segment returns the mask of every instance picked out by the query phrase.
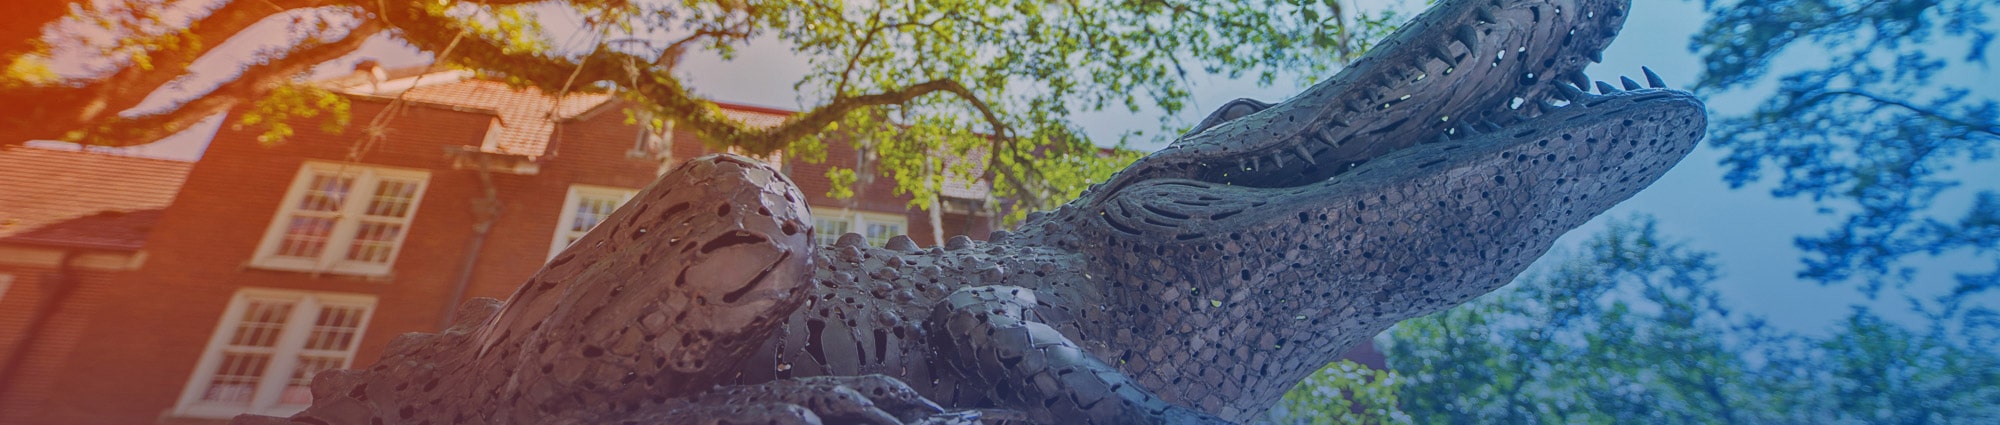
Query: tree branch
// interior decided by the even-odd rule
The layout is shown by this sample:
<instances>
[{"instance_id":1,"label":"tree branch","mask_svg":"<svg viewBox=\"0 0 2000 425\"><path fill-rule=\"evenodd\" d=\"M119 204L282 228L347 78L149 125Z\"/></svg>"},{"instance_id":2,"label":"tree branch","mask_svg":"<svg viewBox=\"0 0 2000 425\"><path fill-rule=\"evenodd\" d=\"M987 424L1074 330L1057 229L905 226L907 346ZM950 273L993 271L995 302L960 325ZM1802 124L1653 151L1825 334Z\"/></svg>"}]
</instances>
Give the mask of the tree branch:
<instances>
[{"instance_id":1,"label":"tree branch","mask_svg":"<svg viewBox=\"0 0 2000 425\"><path fill-rule=\"evenodd\" d=\"M173 48L138 53L152 56L150 66L142 67L135 63L127 63L114 74L91 84L98 88L90 105L77 120L85 122L101 120L107 114L115 114L140 104L147 96L173 81L187 74L186 68L196 60L250 27L270 17L291 11L313 7L314 2L302 0L235 0L223 3L206 16L190 24L185 39Z\"/></svg>"},{"instance_id":2,"label":"tree branch","mask_svg":"<svg viewBox=\"0 0 2000 425\"><path fill-rule=\"evenodd\" d=\"M1853 90L1835 90L1822 93L1813 97L1809 103L1816 103L1820 100L1828 97L1840 95L1859 97L1876 103L1898 107L1924 117L1943 122L1952 125L1966 128L1972 131L1983 133L1993 136L2000 136L2000 127L1990 123L1980 123L1946 115L1937 111L1911 104L1901 100L1885 98L1871 93Z\"/></svg>"},{"instance_id":3,"label":"tree branch","mask_svg":"<svg viewBox=\"0 0 2000 425\"><path fill-rule=\"evenodd\" d=\"M878 8L870 20L871 28L861 42L855 45L854 52L848 57L846 65L839 79L833 92L833 98L839 99L845 96L846 88L862 54L867 51L881 31L889 27L881 25L883 9Z\"/></svg>"},{"instance_id":4,"label":"tree branch","mask_svg":"<svg viewBox=\"0 0 2000 425\"><path fill-rule=\"evenodd\" d=\"M72 108L93 100L80 93L89 88L39 87L0 91L0 102L22 105L35 105L27 113L5 118L7 127L18 130L7 139L0 141L0 145L17 144L36 139L56 139L103 146L128 146L146 144L181 131L197 122L227 110L246 100L258 98L276 86L282 84L320 64L351 53L371 36L387 29L380 21L363 19L341 39L295 50L280 59L248 66L235 78L166 112L128 118L115 114L76 114ZM64 102L62 95L85 100Z\"/></svg>"}]
</instances>

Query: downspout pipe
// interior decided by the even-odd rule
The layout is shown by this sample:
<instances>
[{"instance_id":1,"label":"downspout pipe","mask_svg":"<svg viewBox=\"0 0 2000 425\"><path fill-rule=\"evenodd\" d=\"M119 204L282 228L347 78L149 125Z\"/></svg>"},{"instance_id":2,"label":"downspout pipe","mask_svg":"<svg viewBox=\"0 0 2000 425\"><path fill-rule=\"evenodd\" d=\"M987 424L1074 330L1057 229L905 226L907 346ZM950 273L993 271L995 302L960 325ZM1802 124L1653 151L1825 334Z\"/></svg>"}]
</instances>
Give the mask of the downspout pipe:
<instances>
[{"instance_id":1,"label":"downspout pipe","mask_svg":"<svg viewBox=\"0 0 2000 425\"><path fill-rule=\"evenodd\" d=\"M459 306L465 298L484 245L491 232L492 228L502 212L502 206L497 196L497 189L492 179L490 157L483 155L474 155L478 165L475 171L481 183L482 196L472 200L472 211L476 218L473 227L474 233L468 240L466 252L457 277L452 286L451 294L445 301L439 321L439 330L447 328L453 324Z\"/></svg>"},{"instance_id":2,"label":"downspout pipe","mask_svg":"<svg viewBox=\"0 0 2000 425\"><path fill-rule=\"evenodd\" d=\"M73 270L74 262L79 253L75 250L64 250L57 269L46 281L48 290L43 296L20 339L6 354L4 368L0 368L0 394L5 394L14 389L13 384L17 382L28 352L33 347L68 300L75 292L80 283Z\"/></svg>"}]
</instances>

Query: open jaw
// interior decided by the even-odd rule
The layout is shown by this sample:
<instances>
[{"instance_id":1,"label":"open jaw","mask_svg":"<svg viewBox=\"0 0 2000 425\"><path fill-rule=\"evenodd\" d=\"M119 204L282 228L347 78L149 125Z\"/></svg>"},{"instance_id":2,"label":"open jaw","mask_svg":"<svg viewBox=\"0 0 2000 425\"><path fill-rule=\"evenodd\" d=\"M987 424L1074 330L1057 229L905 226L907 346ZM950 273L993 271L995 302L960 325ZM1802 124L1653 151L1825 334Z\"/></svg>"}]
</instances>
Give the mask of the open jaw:
<instances>
[{"instance_id":1,"label":"open jaw","mask_svg":"<svg viewBox=\"0 0 2000 425\"><path fill-rule=\"evenodd\" d=\"M1231 116L1252 108L1225 108L1196 129L1167 148L1145 158L1107 184L1111 190L1147 179L1174 178L1250 187L1292 187L1325 180L1389 152L1424 143L1476 132L1499 131L1541 115L1591 89L1582 69L1596 60L1622 25L1629 0L1447 0L1425 12L1333 78L1312 87L1300 95L1257 112Z\"/></svg>"},{"instance_id":2,"label":"open jaw","mask_svg":"<svg viewBox=\"0 0 2000 425\"><path fill-rule=\"evenodd\" d=\"M1693 101L1690 94L1669 88L1649 69L1643 71L1647 83L1641 83L1629 77L1619 77L1620 83L1560 81L1545 83L1555 89L1545 98L1523 99L1482 110L1439 112L1439 117L1424 125L1432 127L1424 131L1407 130L1407 138L1373 137L1363 134L1332 132L1314 133L1261 147L1217 154L1215 158L1197 163L1186 176L1152 175L1148 180L1179 178L1223 185L1253 188L1288 188L1313 186L1359 170L1363 164L1420 146L1458 141L1476 142L1479 137L1491 134L1535 134L1535 129L1560 128L1590 118L1612 118L1601 114L1557 114L1575 106L1594 108L1612 101L1642 105L1653 100ZM1390 125L1374 131L1385 132L1400 129ZM1330 136L1343 141L1326 142ZM1405 122L1404 126L1418 125Z\"/></svg>"},{"instance_id":3,"label":"open jaw","mask_svg":"<svg viewBox=\"0 0 2000 425\"><path fill-rule=\"evenodd\" d=\"M1302 179L1285 171L1246 170L1228 181L1165 177L1133 182L1102 198L1096 215L1113 232L1133 236L1150 235L1192 242L1292 222L1306 222L1308 216L1353 216L1368 212L1371 204L1396 198L1433 205L1414 205L1398 215L1476 219L1502 227L1513 225L1558 227L1567 230L1644 188L1689 153L1701 137L1706 124L1702 102L1684 91L1651 88L1623 89L1637 84L1623 81L1620 86L1602 85L1603 94L1572 93L1574 101L1545 106L1540 113L1499 127L1459 128L1439 135L1435 140L1388 151L1338 174Z\"/></svg>"}]
</instances>

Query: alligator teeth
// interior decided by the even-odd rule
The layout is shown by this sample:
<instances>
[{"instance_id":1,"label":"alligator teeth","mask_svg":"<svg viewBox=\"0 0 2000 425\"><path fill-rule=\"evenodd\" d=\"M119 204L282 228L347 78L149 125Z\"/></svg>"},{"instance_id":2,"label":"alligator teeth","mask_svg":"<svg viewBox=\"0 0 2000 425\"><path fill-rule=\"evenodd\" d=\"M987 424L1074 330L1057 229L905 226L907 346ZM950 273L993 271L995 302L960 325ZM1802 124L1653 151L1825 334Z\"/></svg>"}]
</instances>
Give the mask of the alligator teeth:
<instances>
[{"instance_id":1,"label":"alligator teeth","mask_svg":"<svg viewBox=\"0 0 2000 425\"><path fill-rule=\"evenodd\" d=\"M1666 88L1666 85L1659 75L1647 67L1642 67L1642 70L1648 83L1651 88Z\"/></svg>"},{"instance_id":2,"label":"alligator teeth","mask_svg":"<svg viewBox=\"0 0 2000 425\"><path fill-rule=\"evenodd\" d=\"M1480 125L1484 126L1486 131L1491 132L1497 131L1505 128L1500 124L1492 120L1483 120Z\"/></svg>"},{"instance_id":3,"label":"alligator teeth","mask_svg":"<svg viewBox=\"0 0 2000 425\"><path fill-rule=\"evenodd\" d=\"M1556 105L1546 99L1537 99L1536 102L1538 106L1540 111L1545 112L1560 108Z\"/></svg>"},{"instance_id":4,"label":"alligator teeth","mask_svg":"<svg viewBox=\"0 0 2000 425\"><path fill-rule=\"evenodd\" d=\"M1603 63L1603 56L1602 51L1593 51L1589 53L1589 59L1594 63Z\"/></svg>"},{"instance_id":5,"label":"alligator teeth","mask_svg":"<svg viewBox=\"0 0 2000 425\"><path fill-rule=\"evenodd\" d=\"M1594 83L1596 88L1600 94L1609 94L1621 91L1620 90L1606 82L1598 81Z\"/></svg>"},{"instance_id":6,"label":"alligator teeth","mask_svg":"<svg viewBox=\"0 0 2000 425\"><path fill-rule=\"evenodd\" d=\"M1448 63L1453 63L1454 61L1452 56L1447 48L1442 44L1430 44L1430 54L1436 57L1440 61Z\"/></svg>"},{"instance_id":7,"label":"alligator teeth","mask_svg":"<svg viewBox=\"0 0 2000 425\"><path fill-rule=\"evenodd\" d=\"M1465 46L1469 52L1477 52L1479 43L1476 29L1469 25L1459 26L1454 35L1456 40Z\"/></svg>"},{"instance_id":8,"label":"alligator teeth","mask_svg":"<svg viewBox=\"0 0 2000 425\"><path fill-rule=\"evenodd\" d=\"M1303 145L1297 144L1291 144L1295 154L1309 165L1316 165L1317 163L1309 151Z\"/></svg>"},{"instance_id":9,"label":"alligator teeth","mask_svg":"<svg viewBox=\"0 0 2000 425\"><path fill-rule=\"evenodd\" d=\"M1421 64L1405 64L1398 68L1399 75L1393 78L1393 83L1400 84L1406 81L1412 82L1422 80L1423 68Z\"/></svg>"},{"instance_id":10,"label":"alligator teeth","mask_svg":"<svg viewBox=\"0 0 2000 425\"><path fill-rule=\"evenodd\" d=\"M1442 143L1451 141L1449 134L1445 133L1439 133L1438 137L1432 143Z\"/></svg>"},{"instance_id":11,"label":"alligator teeth","mask_svg":"<svg viewBox=\"0 0 2000 425\"><path fill-rule=\"evenodd\" d=\"M1558 89L1556 94L1562 97L1564 100L1575 101L1579 100L1587 96L1579 87L1567 84L1553 84Z\"/></svg>"},{"instance_id":12,"label":"alligator teeth","mask_svg":"<svg viewBox=\"0 0 2000 425\"><path fill-rule=\"evenodd\" d=\"M1273 168L1278 169L1284 169L1283 153L1275 153L1270 158L1273 163Z\"/></svg>"},{"instance_id":13,"label":"alligator teeth","mask_svg":"<svg viewBox=\"0 0 2000 425\"><path fill-rule=\"evenodd\" d=\"M1461 122L1458 128L1460 133L1462 133L1468 136L1475 136L1483 133L1473 125Z\"/></svg>"},{"instance_id":14,"label":"alligator teeth","mask_svg":"<svg viewBox=\"0 0 2000 425\"><path fill-rule=\"evenodd\" d=\"M1243 171L1248 171L1252 170L1248 164L1247 160L1242 158L1238 158L1238 164L1236 168Z\"/></svg>"},{"instance_id":15,"label":"alligator teeth","mask_svg":"<svg viewBox=\"0 0 2000 425\"><path fill-rule=\"evenodd\" d=\"M1625 90L1637 90L1642 88L1636 81L1630 78L1625 76L1620 76L1620 82Z\"/></svg>"},{"instance_id":16,"label":"alligator teeth","mask_svg":"<svg viewBox=\"0 0 2000 425\"><path fill-rule=\"evenodd\" d=\"M1314 134L1318 137L1313 137L1321 142L1335 148L1339 147L1339 145L1332 133L1332 129L1328 128L1319 130Z\"/></svg>"},{"instance_id":17,"label":"alligator teeth","mask_svg":"<svg viewBox=\"0 0 2000 425\"><path fill-rule=\"evenodd\" d=\"M1575 70L1563 76L1569 82L1580 87L1589 85L1591 80L1588 77L1582 70Z\"/></svg>"},{"instance_id":18,"label":"alligator teeth","mask_svg":"<svg viewBox=\"0 0 2000 425\"><path fill-rule=\"evenodd\" d=\"M1491 11L1485 8L1476 8L1475 11L1478 20L1483 23L1494 23L1499 21L1497 19Z\"/></svg>"}]
</instances>

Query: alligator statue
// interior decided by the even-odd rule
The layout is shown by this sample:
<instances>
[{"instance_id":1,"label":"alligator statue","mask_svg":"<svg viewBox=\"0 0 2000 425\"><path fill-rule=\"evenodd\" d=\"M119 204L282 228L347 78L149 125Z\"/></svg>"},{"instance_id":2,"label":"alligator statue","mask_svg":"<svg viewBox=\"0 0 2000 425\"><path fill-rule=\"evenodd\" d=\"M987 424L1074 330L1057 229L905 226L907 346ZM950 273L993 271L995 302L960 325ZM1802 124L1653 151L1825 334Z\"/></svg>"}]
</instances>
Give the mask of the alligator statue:
<instances>
[{"instance_id":1,"label":"alligator statue","mask_svg":"<svg viewBox=\"0 0 2000 425\"><path fill-rule=\"evenodd\" d=\"M808 207L786 176L769 166L734 156L701 157L674 169L549 263L504 303L488 299L467 302L454 325L438 334L403 334L371 368L323 372L312 381L313 405L290 418L243 416L236 423L403 424L1222 423L1255 419L1308 374L1398 321L1454 306L1504 285L1570 230L1650 184L1687 154L1705 132L1704 105L1685 92L1664 89L1657 76L1592 84L1584 74L1626 19L1630 0L1446 0L1424 13L1333 78L1281 103L1232 101L1185 135L1057 210L1039 213L983 242L960 236L926 249L901 236L877 247L850 233L831 246L815 246Z\"/></svg>"}]
</instances>

